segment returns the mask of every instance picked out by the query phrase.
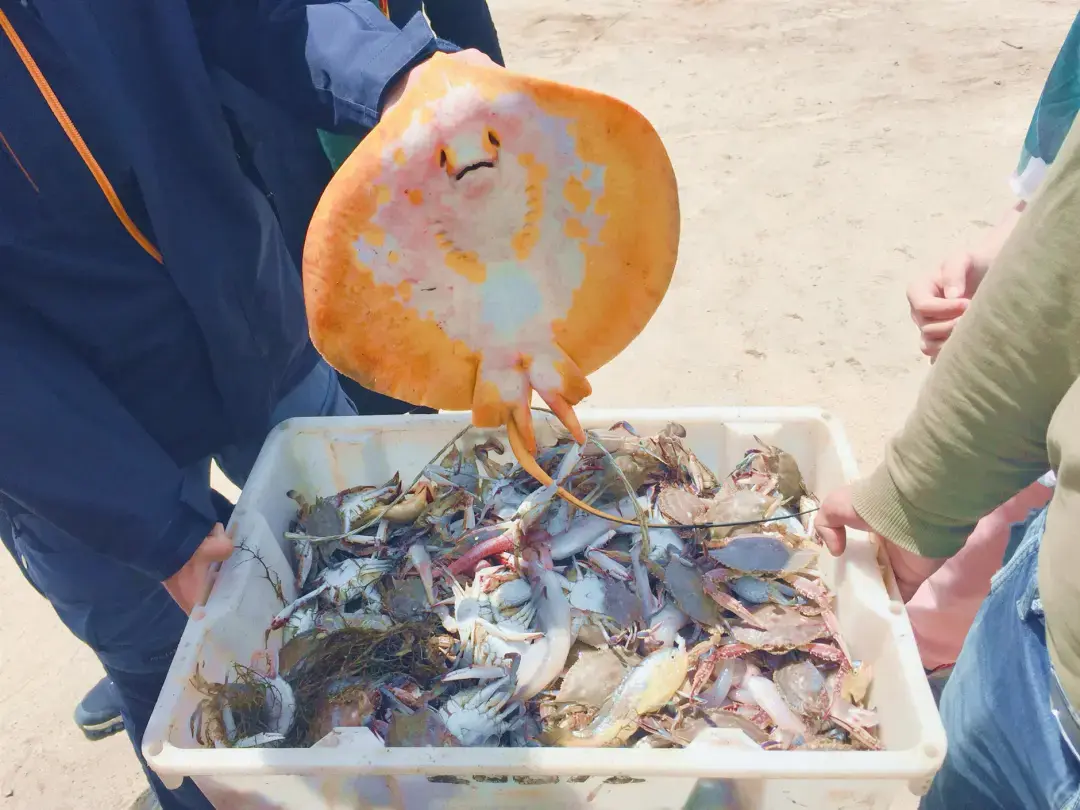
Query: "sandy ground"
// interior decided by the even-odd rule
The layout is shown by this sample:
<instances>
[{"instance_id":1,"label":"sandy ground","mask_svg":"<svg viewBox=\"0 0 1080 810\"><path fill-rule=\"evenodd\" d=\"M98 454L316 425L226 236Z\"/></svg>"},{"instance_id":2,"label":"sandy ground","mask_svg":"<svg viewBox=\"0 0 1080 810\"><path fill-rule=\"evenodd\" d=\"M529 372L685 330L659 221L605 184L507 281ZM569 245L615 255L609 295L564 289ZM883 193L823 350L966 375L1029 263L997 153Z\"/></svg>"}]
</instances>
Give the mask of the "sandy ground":
<instances>
[{"instance_id":1,"label":"sandy ground","mask_svg":"<svg viewBox=\"0 0 1080 810\"><path fill-rule=\"evenodd\" d=\"M1009 203L1007 180L1039 89L1076 10L1072 3L1041 0L670 0L495 0L494 10L508 61L521 70L607 92L631 102L656 123L679 173L683 220L682 250L676 278L657 316L634 346L595 376L593 404L639 406L727 404L823 406L841 417L864 467L879 460L883 440L902 420L928 367L919 354L903 294L906 281L995 219ZM125 736L94 744L85 741L69 719L76 702L102 672L93 656L62 628L49 608L26 586L6 555L0 555L0 748L0 810L39 808L106 810L126 807L142 788L141 776Z\"/></svg>"}]
</instances>

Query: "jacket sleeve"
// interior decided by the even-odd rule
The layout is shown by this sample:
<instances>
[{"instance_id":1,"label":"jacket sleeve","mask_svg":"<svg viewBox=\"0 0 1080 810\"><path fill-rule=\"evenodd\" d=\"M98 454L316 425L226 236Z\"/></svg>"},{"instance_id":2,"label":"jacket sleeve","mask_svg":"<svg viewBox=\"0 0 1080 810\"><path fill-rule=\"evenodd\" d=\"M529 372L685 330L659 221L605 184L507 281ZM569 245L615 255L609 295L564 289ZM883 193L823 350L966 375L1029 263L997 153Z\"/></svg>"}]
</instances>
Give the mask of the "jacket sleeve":
<instances>
[{"instance_id":1,"label":"jacket sleeve","mask_svg":"<svg viewBox=\"0 0 1080 810\"><path fill-rule=\"evenodd\" d=\"M179 571L217 521L210 494L208 471L181 470L139 425L70 347L29 317L6 311L0 321L0 374L5 382L0 388L0 424L4 425L3 462L0 466L0 489L11 501L76 538L87 547L136 568L160 581Z\"/></svg>"},{"instance_id":2,"label":"jacket sleeve","mask_svg":"<svg viewBox=\"0 0 1080 810\"><path fill-rule=\"evenodd\" d=\"M462 48L479 50L501 66L506 66L487 0L425 0L424 9L431 21L431 25L437 36L454 43ZM392 19L393 17L394 0L389 0Z\"/></svg>"},{"instance_id":3,"label":"jacket sleeve","mask_svg":"<svg viewBox=\"0 0 1080 810\"><path fill-rule=\"evenodd\" d=\"M960 549L977 521L1043 474L1049 465L1047 435L1052 415L1080 373L1080 227L1080 130L1073 130L1066 139L1042 189L1025 212L936 363L902 432L889 445L883 465L869 478L854 487L853 504L858 514L880 534L901 546L929 557L948 557Z\"/></svg>"},{"instance_id":4,"label":"jacket sleeve","mask_svg":"<svg viewBox=\"0 0 1080 810\"><path fill-rule=\"evenodd\" d=\"M205 57L257 91L320 129L361 136L377 123L387 91L411 69L439 50L457 50L453 45L437 41L422 14L415 15L400 29L390 22L370 0L348 0L344 2L303 2L299 0L190 0Z\"/></svg>"}]
</instances>

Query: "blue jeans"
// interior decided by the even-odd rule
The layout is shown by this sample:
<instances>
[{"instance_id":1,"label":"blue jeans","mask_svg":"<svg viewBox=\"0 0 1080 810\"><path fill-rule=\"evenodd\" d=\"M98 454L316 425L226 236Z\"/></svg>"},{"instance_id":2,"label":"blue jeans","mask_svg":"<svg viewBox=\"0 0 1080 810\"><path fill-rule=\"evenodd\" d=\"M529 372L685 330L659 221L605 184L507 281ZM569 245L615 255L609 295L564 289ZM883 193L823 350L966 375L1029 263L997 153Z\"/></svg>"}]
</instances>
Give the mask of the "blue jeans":
<instances>
[{"instance_id":1,"label":"blue jeans","mask_svg":"<svg viewBox=\"0 0 1080 810\"><path fill-rule=\"evenodd\" d=\"M1045 525L1045 508L1028 519L1023 540L1013 556L992 580L991 589L974 622L941 698L940 710L949 743L945 762L920 806L922 810L1077 810L1080 806L1080 764L1070 750L1050 709L1049 687L1051 672L1046 643L1045 622L1037 585L1038 552Z\"/></svg>"},{"instance_id":2,"label":"blue jeans","mask_svg":"<svg viewBox=\"0 0 1080 810\"><path fill-rule=\"evenodd\" d=\"M1037 516L1041 510L1035 509L1030 511L1025 521L1012 524L1010 528L1010 535L1003 556L1002 564L1004 568L1008 564L1022 544L1027 534L1028 528Z\"/></svg>"},{"instance_id":3,"label":"blue jeans","mask_svg":"<svg viewBox=\"0 0 1080 810\"><path fill-rule=\"evenodd\" d=\"M15 521L13 545L30 581L48 599L66 626L95 651L120 695L125 727L149 781L164 810L201 810L212 807L189 779L176 791L168 791L146 764L141 751L143 734L188 619L158 582L113 559L86 550L77 540L41 521L24 517ZM309 375L279 402L266 429L295 416L354 415L353 405L341 390L336 373L321 360ZM224 448L215 456L225 475L242 488L261 448L262 440L245 445ZM210 458L200 464L209 476Z\"/></svg>"}]
</instances>

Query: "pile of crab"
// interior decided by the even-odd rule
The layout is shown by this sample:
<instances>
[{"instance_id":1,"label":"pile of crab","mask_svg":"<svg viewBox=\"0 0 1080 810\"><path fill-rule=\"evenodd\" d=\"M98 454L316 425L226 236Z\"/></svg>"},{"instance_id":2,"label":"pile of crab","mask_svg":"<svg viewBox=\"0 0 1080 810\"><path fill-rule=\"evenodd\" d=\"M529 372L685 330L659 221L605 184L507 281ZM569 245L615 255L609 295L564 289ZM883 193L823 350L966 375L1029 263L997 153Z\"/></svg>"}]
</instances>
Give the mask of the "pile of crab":
<instances>
[{"instance_id":1,"label":"pile of crab","mask_svg":"<svg viewBox=\"0 0 1080 810\"><path fill-rule=\"evenodd\" d=\"M206 697L193 723L203 743L233 746L312 745L333 728L364 725L389 745L685 747L706 728L737 728L769 749L878 749L876 712L867 707L870 667L852 660L834 614L832 596L816 570L820 548L808 526L816 505L792 456L767 444L751 450L722 482L695 456L678 424L645 438L623 422L607 431L591 432L584 447L566 438L541 451L537 459L557 484L542 487L515 464L498 461L505 449L492 436L463 431L407 488L396 477L382 486L361 486L309 503L297 496L298 515L285 538L293 550L299 597L267 622L285 635L274 665L240 669L233 684L198 684ZM557 485L566 489L603 517L575 506L558 495Z\"/></svg>"}]
</instances>

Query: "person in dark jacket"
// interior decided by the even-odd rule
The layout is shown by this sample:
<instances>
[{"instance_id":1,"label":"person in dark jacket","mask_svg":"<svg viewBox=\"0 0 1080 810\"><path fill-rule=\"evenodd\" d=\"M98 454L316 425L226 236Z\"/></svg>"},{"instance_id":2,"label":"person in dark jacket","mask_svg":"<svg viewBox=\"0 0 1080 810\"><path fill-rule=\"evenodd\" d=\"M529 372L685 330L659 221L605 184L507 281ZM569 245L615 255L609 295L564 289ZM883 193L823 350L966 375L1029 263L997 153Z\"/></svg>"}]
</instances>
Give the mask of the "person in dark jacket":
<instances>
[{"instance_id":1,"label":"person in dark jacket","mask_svg":"<svg viewBox=\"0 0 1080 810\"><path fill-rule=\"evenodd\" d=\"M362 136L433 52L458 49L436 38L420 15L398 29L366 0L311 4L293 0L146 0L0 0L0 75L4 76L0 123L0 367L6 381L0 396L0 538L70 631L95 650L121 702L125 725L140 759L142 734L185 624L212 563L228 556L233 545L221 528L230 507L208 487L211 457L241 486L270 427L289 416L353 413L335 375L310 346L295 256L309 204L271 192L272 185L303 174L294 152L245 140L245 124L226 101L225 79L313 134L318 129ZM165 810L209 806L190 781L171 792L146 768L153 789ZM276 165L280 178L272 182L264 175Z\"/></svg>"},{"instance_id":2,"label":"person in dark jacket","mask_svg":"<svg viewBox=\"0 0 1080 810\"><path fill-rule=\"evenodd\" d=\"M492 61L501 66L505 65L496 29L486 0L386 0L390 18L395 25L403 26L414 16L422 10L427 16L436 35L467 49L475 49L488 56Z\"/></svg>"}]
</instances>

